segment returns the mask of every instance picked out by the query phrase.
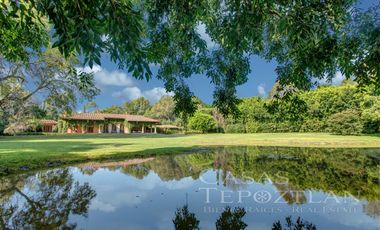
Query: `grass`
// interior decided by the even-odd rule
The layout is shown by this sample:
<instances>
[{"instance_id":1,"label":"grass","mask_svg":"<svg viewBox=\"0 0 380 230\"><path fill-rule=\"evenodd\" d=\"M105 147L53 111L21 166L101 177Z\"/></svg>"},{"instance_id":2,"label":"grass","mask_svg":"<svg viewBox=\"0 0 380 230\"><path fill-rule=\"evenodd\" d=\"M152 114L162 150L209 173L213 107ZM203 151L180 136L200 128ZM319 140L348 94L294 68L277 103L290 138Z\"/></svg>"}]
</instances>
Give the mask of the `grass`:
<instances>
[{"instance_id":1,"label":"grass","mask_svg":"<svg viewBox=\"0 0 380 230\"><path fill-rule=\"evenodd\" d=\"M303 147L314 147L351 148L356 147L360 148L375 147L380 148L380 135L364 136L341 136L319 133L264 133L262 134L216 134L194 135L124 135L110 134L64 135L44 136L0 137L0 174L4 175L17 172L21 169L35 169L42 168L59 164L67 164L94 160L111 159L179 153L183 151L196 147L209 146L232 145L282 146Z\"/></svg>"}]
</instances>

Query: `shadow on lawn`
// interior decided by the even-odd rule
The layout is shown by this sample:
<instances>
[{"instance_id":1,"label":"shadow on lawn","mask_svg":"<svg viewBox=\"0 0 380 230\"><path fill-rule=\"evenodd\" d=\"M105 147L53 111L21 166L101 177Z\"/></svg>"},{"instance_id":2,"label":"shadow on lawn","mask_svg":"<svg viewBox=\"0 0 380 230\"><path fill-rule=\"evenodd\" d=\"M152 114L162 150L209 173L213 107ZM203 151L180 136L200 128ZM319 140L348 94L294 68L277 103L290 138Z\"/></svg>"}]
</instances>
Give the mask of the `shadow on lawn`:
<instances>
[{"instance_id":1,"label":"shadow on lawn","mask_svg":"<svg viewBox=\"0 0 380 230\"><path fill-rule=\"evenodd\" d=\"M187 136L191 136L193 135L177 134L140 134L136 133L134 134L68 134L56 135L52 135L18 136L0 136L0 144L2 141L11 142L29 141L34 140L81 140L96 139L118 139L139 138L137 139L146 138L174 138Z\"/></svg>"},{"instance_id":2,"label":"shadow on lawn","mask_svg":"<svg viewBox=\"0 0 380 230\"><path fill-rule=\"evenodd\" d=\"M47 149L43 154L45 156L37 155L28 157L27 161L22 159L18 160L12 158L8 160L0 154L0 158L2 162L0 166L0 176L4 176L12 174L17 174L22 172L38 170L48 168L52 168L79 163L94 161L108 161L124 159L139 158L146 158L161 155L167 155L183 153L203 152L207 148L203 147L182 147L160 148L145 149L145 150L133 152L117 152L109 154L100 154L93 157L84 154L82 155L77 153L85 152L99 148L99 146L116 147L127 146L132 144L123 144L101 143L100 144L82 141L81 142L75 141L77 142L64 142L64 146L62 146L62 142L48 142L51 150ZM25 144L22 148L28 148L28 142L24 142ZM0 152L10 150L9 148L5 149L0 148ZM71 150L66 150L68 146ZM25 156L20 156L20 158L25 158ZM47 146L45 142L43 146ZM35 154L39 154L37 150ZM59 145L59 147L52 147ZM6 153L2 155L8 154Z\"/></svg>"}]
</instances>

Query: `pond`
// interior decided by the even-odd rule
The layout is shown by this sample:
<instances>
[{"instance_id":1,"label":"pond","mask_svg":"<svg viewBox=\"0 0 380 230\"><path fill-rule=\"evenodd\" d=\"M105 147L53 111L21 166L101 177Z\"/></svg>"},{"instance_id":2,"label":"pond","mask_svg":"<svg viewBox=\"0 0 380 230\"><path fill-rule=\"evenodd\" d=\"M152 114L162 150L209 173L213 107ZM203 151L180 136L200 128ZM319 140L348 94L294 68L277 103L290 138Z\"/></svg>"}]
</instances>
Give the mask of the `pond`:
<instances>
[{"instance_id":1,"label":"pond","mask_svg":"<svg viewBox=\"0 0 380 230\"><path fill-rule=\"evenodd\" d=\"M294 226L303 224L306 229L380 229L380 149L347 149L260 147L217 147L175 155L167 155L138 159L128 159L116 162L94 162L0 178L0 229L75 229L176 229L189 229L182 226L198 226L202 229L277 229L287 229L287 222Z\"/></svg>"}]
</instances>

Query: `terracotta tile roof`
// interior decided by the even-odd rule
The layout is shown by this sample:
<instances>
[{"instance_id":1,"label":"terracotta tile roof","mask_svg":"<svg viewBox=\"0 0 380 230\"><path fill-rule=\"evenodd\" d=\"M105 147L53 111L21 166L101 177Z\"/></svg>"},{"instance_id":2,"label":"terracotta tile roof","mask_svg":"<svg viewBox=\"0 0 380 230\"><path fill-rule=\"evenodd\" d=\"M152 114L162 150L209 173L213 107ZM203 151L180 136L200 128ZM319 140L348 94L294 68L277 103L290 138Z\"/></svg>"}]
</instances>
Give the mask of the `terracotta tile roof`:
<instances>
[{"instance_id":1,"label":"terracotta tile roof","mask_svg":"<svg viewBox=\"0 0 380 230\"><path fill-rule=\"evenodd\" d=\"M157 128L168 129L183 129L183 127L181 127L173 125L157 125Z\"/></svg>"},{"instance_id":2,"label":"terracotta tile roof","mask_svg":"<svg viewBox=\"0 0 380 230\"><path fill-rule=\"evenodd\" d=\"M97 113L76 113L78 114L74 114L71 116L62 117L62 119L75 120L99 120L97 121L108 119L118 119L125 120L133 122L144 122L159 123L159 120L154 119L146 117L141 115L121 114L98 113Z\"/></svg>"},{"instance_id":3,"label":"terracotta tile roof","mask_svg":"<svg viewBox=\"0 0 380 230\"><path fill-rule=\"evenodd\" d=\"M151 118L140 115L136 115L126 114L125 117L126 115L126 120L131 121L135 121L135 122L139 121L150 122L159 123L159 120L158 120Z\"/></svg>"},{"instance_id":4,"label":"terracotta tile roof","mask_svg":"<svg viewBox=\"0 0 380 230\"><path fill-rule=\"evenodd\" d=\"M57 121L53 120L40 120L40 122L39 120L40 124L45 125L56 125L57 123Z\"/></svg>"}]
</instances>

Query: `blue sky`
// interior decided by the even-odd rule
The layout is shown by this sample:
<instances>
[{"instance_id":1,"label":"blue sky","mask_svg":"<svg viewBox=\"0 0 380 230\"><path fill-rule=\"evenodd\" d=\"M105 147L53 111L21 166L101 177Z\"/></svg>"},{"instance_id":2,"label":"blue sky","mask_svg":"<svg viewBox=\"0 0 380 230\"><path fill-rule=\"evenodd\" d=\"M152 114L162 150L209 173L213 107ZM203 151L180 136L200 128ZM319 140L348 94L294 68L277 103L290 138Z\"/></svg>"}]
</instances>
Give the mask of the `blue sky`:
<instances>
[{"instance_id":1,"label":"blue sky","mask_svg":"<svg viewBox=\"0 0 380 230\"><path fill-rule=\"evenodd\" d=\"M154 104L161 96L169 93L165 91L162 81L153 78L148 82L144 80L137 80L132 78L130 74L123 70L119 70L116 64L111 62L107 54L104 54L101 60L102 66L94 66L92 70L87 67L83 68L87 71L92 71L95 73L96 85L101 89L101 93L94 100L101 109L113 105L120 105L141 96L145 97ZM238 97L266 96L271 89L276 79L275 69L277 65L275 61L268 62L256 56L252 56L250 59L251 72L248 77L248 80L244 85L237 87ZM211 104L213 100L212 95L214 87L205 76L196 75L188 80L188 84L195 95L205 102ZM198 31L203 38L207 43L209 47L214 45L205 32L204 26L200 25ZM359 3L359 7L365 9L377 2L377 1L364 0ZM155 74L158 68L157 66L151 66L151 70ZM83 108L83 104L79 102L78 111ZM343 76L338 76L336 83L339 83Z\"/></svg>"},{"instance_id":2,"label":"blue sky","mask_svg":"<svg viewBox=\"0 0 380 230\"><path fill-rule=\"evenodd\" d=\"M120 105L126 102L141 96L145 97L153 103L157 101L162 95L169 94L164 88L163 82L153 77L148 83L146 80L138 80L133 78L130 74L123 70L119 70L115 64L109 61L107 55L104 55L101 66L94 66L92 70L88 67L85 67L85 71L90 71L94 72L97 87L101 89L100 95L96 97L94 101L102 108L113 105ZM275 74L276 63L272 62L267 62L258 57L250 57L251 72L247 83L237 88L239 98L240 97L261 96L265 96L267 92L271 89L276 79L276 72ZM211 104L213 100L212 96L214 87L206 76L195 75L187 81L193 93L205 102ZM158 68L157 66L151 66L152 72L155 74ZM81 103L78 107L79 111L82 107Z\"/></svg>"}]
</instances>

